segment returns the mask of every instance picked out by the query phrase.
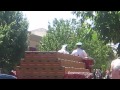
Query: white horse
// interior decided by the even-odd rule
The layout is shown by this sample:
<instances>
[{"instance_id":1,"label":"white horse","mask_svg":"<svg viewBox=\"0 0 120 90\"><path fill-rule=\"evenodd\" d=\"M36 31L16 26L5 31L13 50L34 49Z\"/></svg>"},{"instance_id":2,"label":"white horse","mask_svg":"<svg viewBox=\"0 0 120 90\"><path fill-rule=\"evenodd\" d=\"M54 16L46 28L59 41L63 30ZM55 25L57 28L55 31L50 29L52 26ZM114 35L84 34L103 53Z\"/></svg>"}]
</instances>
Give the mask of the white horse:
<instances>
[{"instance_id":1,"label":"white horse","mask_svg":"<svg viewBox=\"0 0 120 90\"><path fill-rule=\"evenodd\" d=\"M111 62L111 73L112 77L110 78L115 79L120 79L120 57L116 59Z\"/></svg>"}]
</instances>

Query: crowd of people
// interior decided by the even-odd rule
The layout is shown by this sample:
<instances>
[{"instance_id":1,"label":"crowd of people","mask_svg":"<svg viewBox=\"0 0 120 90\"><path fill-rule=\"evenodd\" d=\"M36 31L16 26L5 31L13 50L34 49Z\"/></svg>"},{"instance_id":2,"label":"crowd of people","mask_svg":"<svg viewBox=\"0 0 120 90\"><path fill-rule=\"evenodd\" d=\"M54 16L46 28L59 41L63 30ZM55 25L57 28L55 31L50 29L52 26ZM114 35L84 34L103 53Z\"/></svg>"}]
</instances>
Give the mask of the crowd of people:
<instances>
[{"instance_id":1,"label":"crowd of people","mask_svg":"<svg viewBox=\"0 0 120 90\"><path fill-rule=\"evenodd\" d=\"M94 69L93 72L94 79L111 79L111 74L109 70L106 70L105 72L100 69Z\"/></svg>"}]
</instances>

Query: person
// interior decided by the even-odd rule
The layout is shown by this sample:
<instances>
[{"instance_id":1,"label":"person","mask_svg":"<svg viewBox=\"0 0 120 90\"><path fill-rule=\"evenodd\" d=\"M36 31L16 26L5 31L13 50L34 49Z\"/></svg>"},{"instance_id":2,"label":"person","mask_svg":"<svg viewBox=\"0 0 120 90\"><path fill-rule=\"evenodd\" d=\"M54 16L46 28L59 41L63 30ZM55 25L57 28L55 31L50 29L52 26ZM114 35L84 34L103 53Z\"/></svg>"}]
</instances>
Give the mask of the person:
<instances>
[{"instance_id":1,"label":"person","mask_svg":"<svg viewBox=\"0 0 120 90\"><path fill-rule=\"evenodd\" d=\"M58 50L59 53L68 54L70 53L67 51L67 44L64 45L63 44L61 50Z\"/></svg>"},{"instance_id":2,"label":"person","mask_svg":"<svg viewBox=\"0 0 120 90\"><path fill-rule=\"evenodd\" d=\"M110 72L111 71L107 70L106 71L105 79L110 79Z\"/></svg>"},{"instance_id":3,"label":"person","mask_svg":"<svg viewBox=\"0 0 120 90\"><path fill-rule=\"evenodd\" d=\"M112 74L111 78L114 79L120 79L120 57L116 59L111 62L111 76Z\"/></svg>"},{"instance_id":4,"label":"person","mask_svg":"<svg viewBox=\"0 0 120 90\"><path fill-rule=\"evenodd\" d=\"M15 70L11 70L10 75L16 76L16 71Z\"/></svg>"},{"instance_id":5,"label":"person","mask_svg":"<svg viewBox=\"0 0 120 90\"><path fill-rule=\"evenodd\" d=\"M100 79L103 79L103 73L102 68L99 68L100 75Z\"/></svg>"},{"instance_id":6,"label":"person","mask_svg":"<svg viewBox=\"0 0 120 90\"><path fill-rule=\"evenodd\" d=\"M93 74L95 80L96 78L96 69L93 69Z\"/></svg>"},{"instance_id":7,"label":"person","mask_svg":"<svg viewBox=\"0 0 120 90\"><path fill-rule=\"evenodd\" d=\"M84 59L87 58L88 55L87 54L85 51L86 50L81 49L82 44L83 43L80 42L76 43L77 49L72 51L74 52L71 53L71 55L78 56Z\"/></svg>"},{"instance_id":8,"label":"person","mask_svg":"<svg viewBox=\"0 0 120 90\"><path fill-rule=\"evenodd\" d=\"M96 77L96 79L102 79L102 73L100 69L96 69L95 75Z\"/></svg>"},{"instance_id":9,"label":"person","mask_svg":"<svg viewBox=\"0 0 120 90\"><path fill-rule=\"evenodd\" d=\"M87 70L88 68L91 73L93 68L94 63L95 63L93 58L89 57L88 56L86 52L84 51L86 50L81 49L82 44L83 43L79 42L77 44L76 42L77 49L72 51L74 52L71 53L71 55L80 57L85 64L85 67Z\"/></svg>"}]
</instances>

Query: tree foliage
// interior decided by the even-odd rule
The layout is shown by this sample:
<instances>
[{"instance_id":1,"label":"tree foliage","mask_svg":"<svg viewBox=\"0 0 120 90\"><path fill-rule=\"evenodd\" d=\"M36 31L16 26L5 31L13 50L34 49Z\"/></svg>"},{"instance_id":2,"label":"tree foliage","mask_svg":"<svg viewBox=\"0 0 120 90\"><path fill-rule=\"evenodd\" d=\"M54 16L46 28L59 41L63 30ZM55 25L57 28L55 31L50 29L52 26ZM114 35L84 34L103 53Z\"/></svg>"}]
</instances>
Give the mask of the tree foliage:
<instances>
[{"instance_id":1,"label":"tree foliage","mask_svg":"<svg viewBox=\"0 0 120 90\"><path fill-rule=\"evenodd\" d=\"M120 31L119 28L120 30L120 11L74 11L73 14L75 14L78 18L83 17L79 20L83 23L88 19L92 20L94 25L94 28L93 29L97 31L100 35L99 39L100 37L100 39L105 41L105 43L110 43L112 42L116 44L116 43L120 43L120 39L119 35ZM117 52L118 56L120 56L120 49L119 46Z\"/></svg>"},{"instance_id":2,"label":"tree foliage","mask_svg":"<svg viewBox=\"0 0 120 90\"><path fill-rule=\"evenodd\" d=\"M71 27L70 24L68 20L64 21L63 19L59 20L55 19L53 22L53 26L51 25L48 26L48 30L49 29L46 36L44 38L43 36L42 42L42 46L40 43L40 50L45 51L52 51L50 50L55 51L56 51L61 48L61 45L68 43L70 44L70 42L69 42L73 36L74 35L72 29L71 31ZM73 43L72 41L71 43Z\"/></svg>"},{"instance_id":3,"label":"tree foliage","mask_svg":"<svg viewBox=\"0 0 120 90\"><path fill-rule=\"evenodd\" d=\"M106 43L111 42L117 43L120 42L120 36L119 38L120 29L119 31L120 27L120 11L76 11L72 13L75 14L78 18L81 17L81 19L80 19L82 22L83 24L85 21L85 20L89 19L93 21L94 23L94 29L100 33L100 37L98 37L106 42Z\"/></svg>"},{"instance_id":4,"label":"tree foliage","mask_svg":"<svg viewBox=\"0 0 120 90\"><path fill-rule=\"evenodd\" d=\"M82 42L83 44L82 48L86 50L85 51L89 54L88 55L96 60L95 68L100 68L102 64L103 65L106 65L107 68L107 63L110 59L111 58L113 57L113 53L110 51L112 51L111 48L107 47L104 43L104 41L100 40L99 37L100 35L95 31L91 28L89 26L88 28L86 23L82 23L82 24L78 21L74 20L76 19L68 20L61 20L63 19L59 20L55 19L53 22L53 26L51 25L49 25L48 30L48 32L46 36L44 37L43 38L39 46L41 51L58 51L61 47L61 45L66 44L68 44L68 49L70 53L76 48L75 44L78 42ZM41 44L42 42L42 46Z\"/></svg>"},{"instance_id":5,"label":"tree foliage","mask_svg":"<svg viewBox=\"0 0 120 90\"><path fill-rule=\"evenodd\" d=\"M18 64L20 60L23 56L24 54L24 52L27 46L26 39L27 41L27 35L28 23L26 19L25 17L24 19L22 12L16 11L0 11L0 68L1 68L6 72L12 69Z\"/></svg>"}]
</instances>

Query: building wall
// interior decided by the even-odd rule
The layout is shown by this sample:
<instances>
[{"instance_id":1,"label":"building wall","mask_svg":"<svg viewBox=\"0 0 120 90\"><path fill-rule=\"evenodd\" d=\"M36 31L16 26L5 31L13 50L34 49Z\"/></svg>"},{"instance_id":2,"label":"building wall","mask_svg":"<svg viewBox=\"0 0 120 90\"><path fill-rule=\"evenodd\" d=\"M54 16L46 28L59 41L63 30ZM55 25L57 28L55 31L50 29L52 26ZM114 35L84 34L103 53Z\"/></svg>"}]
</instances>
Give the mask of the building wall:
<instances>
[{"instance_id":1,"label":"building wall","mask_svg":"<svg viewBox=\"0 0 120 90\"><path fill-rule=\"evenodd\" d=\"M42 28L41 28L39 29L38 29L31 31L28 32L28 47L32 47L37 48L37 47L39 44L39 43L43 36L45 36L47 32L48 31Z\"/></svg>"},{"instance_id":2,"label":"building wall","mask_svg":"<svg viewBox=\"0 0 120 90\"><path fill-rule=\"evenodd\" d=\"M36 48L37 50L37 46L38 46L41 39L41 37L39 36L34 35L30 35L28 41L29 39L28 43L29 41L28 46L31 47Z\"/></svg>"},{"instance_id":3,"label":"building wall","mask_svg":"<svg viewBox=\"0 0 120 90\"><path fill-rule=\"evenodd\" d=\"M35 41L30 40L32 41L28 42L30 43L29 46L30 47L37 47L35 46L39 45L39 43Z\"/></svg>"}]
</instances>

